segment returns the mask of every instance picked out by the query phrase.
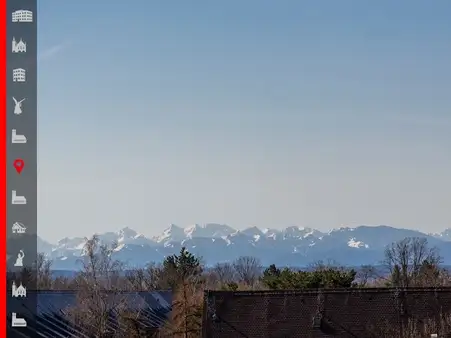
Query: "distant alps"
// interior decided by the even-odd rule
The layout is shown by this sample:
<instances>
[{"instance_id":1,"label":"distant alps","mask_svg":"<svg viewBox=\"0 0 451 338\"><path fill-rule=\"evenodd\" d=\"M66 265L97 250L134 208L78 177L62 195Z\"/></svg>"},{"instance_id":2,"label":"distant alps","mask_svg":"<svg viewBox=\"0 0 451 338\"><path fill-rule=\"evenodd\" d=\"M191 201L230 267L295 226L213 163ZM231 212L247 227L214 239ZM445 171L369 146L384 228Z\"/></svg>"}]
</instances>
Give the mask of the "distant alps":
<instances>
[{"instance_id":1,"label":"distant alps","mask_svg":"<svg viewBox=\"0 0 451 338\"><path fill-rule=\"evenodd\" d=\"M208 223L203 225L196 224L185 228L172 224L163 231L159 236L148 238L127 227L115 232L107 232L98 235L101 242L107 244L116 242L118 245L114 254L115 258L124 262L129 267L143 266L151 262L160 262L167 256L178 252L184 245L191 253L201 256L206 265L213 265L219 262L231 261L241 256L253 256L259 258L263 265L275 264L281 266L304 266L320 260L332 260L344 265L355 266L366 264L378 264L383 260L385 247L390 243L409 237L426 237L430 246L438 247L446 265L451 264L451 228L437 234L428 234L413 230L401 229L383 225L373 226L343 227L326 232L306 227L290 226L281 230L250 227L243 230L237 230L225 224ZM82 250L85 243L85 238L77 237L73 238L64 238L53 244L38 237L38 251L46 254L53 262L53 268L63 270L77 270L80 266L79 261L83 254Z\"/></svg>"}]
</instances>

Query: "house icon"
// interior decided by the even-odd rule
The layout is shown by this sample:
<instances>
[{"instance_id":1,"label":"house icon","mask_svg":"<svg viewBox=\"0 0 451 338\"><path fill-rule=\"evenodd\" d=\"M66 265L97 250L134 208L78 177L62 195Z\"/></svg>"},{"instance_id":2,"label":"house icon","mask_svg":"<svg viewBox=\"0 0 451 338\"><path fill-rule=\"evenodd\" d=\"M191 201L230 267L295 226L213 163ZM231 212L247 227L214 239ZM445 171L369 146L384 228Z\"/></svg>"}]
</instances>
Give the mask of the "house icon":
<instances>
[{"instance_id":1,"label":"house icon","mask_svg":"<svg viewBox=\"0 0 451 338\"><path fill-rule=\"evenodd\" d=\"M12 287L12 297L26 297L26 289L22 284L22 283L17 287L15 282L13 280Z\"/></svg>"},{"instance_id":2,"label":"house icon","mask_svg":"<svg viewBox=\"0 0 451 338\"><path fill-rule=\"evenodd\" d=\"M15 222L12 227L12 233L15 234L24 234L26 232L26 228L23 224L19 222Z\"/></svg>"},{"instance_id":3,"label":"house icon","mask_svg":"<svg viewBox=\"0 0 451 338\"><path fill-rule=\"evenodd\" d=\"M16 41L15 37L13 37L12 42L12 51L13 53L17 53L26 52L26 43L21 39L18 41Z\"/></svg>"}]
</instances>

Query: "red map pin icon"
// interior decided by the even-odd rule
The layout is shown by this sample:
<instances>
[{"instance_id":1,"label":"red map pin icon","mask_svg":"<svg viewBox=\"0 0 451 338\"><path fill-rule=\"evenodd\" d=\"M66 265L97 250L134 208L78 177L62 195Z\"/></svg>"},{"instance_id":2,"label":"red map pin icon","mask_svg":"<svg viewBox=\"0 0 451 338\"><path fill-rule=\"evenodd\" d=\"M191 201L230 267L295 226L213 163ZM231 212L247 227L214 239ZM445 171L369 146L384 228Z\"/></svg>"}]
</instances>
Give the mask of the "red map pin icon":
<instances>
[{"instance_id":1,"label":"red map pin icon","mask_svg":"<svg viewBox=\"0 0 451 338\"><path fill-rule=\"evenodd\" d=\"M16 170L18 174L22 174L21 173L24 168L24 164L25 164L23 160L21 159L16 159L13 164L13 165Z\"/></svg>"}]
</instances>

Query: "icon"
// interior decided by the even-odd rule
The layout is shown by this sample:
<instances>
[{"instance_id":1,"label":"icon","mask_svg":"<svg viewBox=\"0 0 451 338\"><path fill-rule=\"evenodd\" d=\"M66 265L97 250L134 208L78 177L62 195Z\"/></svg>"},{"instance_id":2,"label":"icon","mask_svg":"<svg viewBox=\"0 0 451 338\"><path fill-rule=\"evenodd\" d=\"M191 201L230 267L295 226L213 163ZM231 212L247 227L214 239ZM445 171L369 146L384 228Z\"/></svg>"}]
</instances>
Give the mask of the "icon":
<instances>
[{"instance_id":1,"label":"icon","mask_svg":"<svg viewBox=\"0 0 451 338\"><path fill-rule=\"evenodd\" d=\"M12 53L25 53L26 51L26 43L21 39L17 42L15 38L16 37L13 37L12 42Z\"/></svg>"},{"instance_id":2,"label":"icon","mask_svg":"<svg viewBox=\"0 0 451 338\"><path fill-rule=\"evenodd\" d=\"M22 284L22 283L17 287L15 282L13 280L12 285L12 297L17 297L15 298L22 297L26 297L26 289Z\"/></svg>"},{"instance_id":3,"label":"icon","mask_svg":"<svg viewBox=\"0 0 451 338\"><path fill-rule=\"evenodd\" d=\"M18 253L16 261L14 265L16 267L23 267L23 259L25 255L24 254L23 250L19 250L21 251Z\"/></svg>"},{"instance_id":4,"label":"icon","mask_svg":"<svg viewBox=\"0 0 451 338\"><path fill-rule=\"evenodd\" d=\"M11 323L12 327L27 327L27 323L25 319L21 318L18 318L16 313L14 311L12 314L12 319Z\"/></svg>"},{"instance_id":5,"label":"icon","mask_svg":"<svg viewBox=\"0 0 451 338\"><path fill-rule=\"evenodd\" d=\"M13 69L13 82L26 82L26 70L22 68L15 68L17 69Z\"/></svg>"},{"instance_id":6,"label":"icon","mask_svg":"<svg viewBox=\"0 0 451 338\"><path fill-rule=\"evenodd\" d=\"M12 204L15 205L25 205L26 203L26 198L23 196L18 196L16 190L12 190Z\"/></svg>"},{"instance_id":7,"label":"icon","mask_svg":"<svg viewBox=\"0 0 451 338\"><path fill-rule=\"evenodd\" d=\"M12 227L12 233L15 234L25 234L26 232L26 228L23 223L17 222L15 222Z\"/></svg>"},{"instance_id":8,"label":"icon","mask_svg":"<svg viewBox=\"0 0 451 338\"><path fill-rule=\"evenodd\" d=\"M28 10L17 10L12 13L12 22L26 22L30 23L33 22L33 12Z\"/></svg>"},{"instance_id":9,"label":"icon","mask_svg":"<svg viewBox=\"0 0 451 338\"><path fill-rule=\"evenodd\" d=\"M14 144L23 144L27 143L27 139L24 135L18 134L16 129L12 129L12 135L11 142Z\"/></svg>"},{"instance_id":10,"label":"icon","mask_svg":"<svg viewBox=\"0 0 451 338\"><path fill-rule=\"evenodd\" d=\"M16 159L15 161L14 159L13 165L16 170L16 172L20 175L24 168L25 162L24 164L24 160L20 159Z\"/></svg>"},{"instance_id":11,"label":"icon","mask_svg":"<svg viewBox=\"0 0 451 338\"><path fill-rule=\"evenodd\" d=\"M14 111L15 116L16 115L21 115L23 111L22 110L22 103L25 99L24 97L23 99L19 101L18 102L14 96L13 98L15 104Z\"/></svg>"}]
</instances>

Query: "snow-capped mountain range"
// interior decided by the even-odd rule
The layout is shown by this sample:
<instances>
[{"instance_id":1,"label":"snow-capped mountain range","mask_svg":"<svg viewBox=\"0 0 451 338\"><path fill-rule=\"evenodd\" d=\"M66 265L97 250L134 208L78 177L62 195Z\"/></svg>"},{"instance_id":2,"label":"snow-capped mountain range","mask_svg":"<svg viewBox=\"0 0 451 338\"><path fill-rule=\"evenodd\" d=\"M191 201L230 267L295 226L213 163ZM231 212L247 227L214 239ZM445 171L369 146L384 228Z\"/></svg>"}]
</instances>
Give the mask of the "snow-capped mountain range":
<instances>
[{"instance_id":1,"label":"snow-capped mountain range","mask_svg":"<svg viewBox=\"0 0 451 338\"><path fill-rule=\"evenodd\" d=\"M451 228L437 234L426 234L415 230L401 229L388 226L360 226L355 228L343 227L326 232L322 232L311 228L292 226L280 230L274 229L260 229L253 226L240 231L224 224L210 223L202 225L195 225L184 228L172 224L159 236L148 238L127 227L115 232L109 232L98 235L102 243L109 244L114 242L118 244L114 256L131 267L143 266L151 262L160 262L167 256L178 252L183 245L191 252L201 256L205 264L212 265L218 262L232 261L240 256L253 256L259 258L263 265L275 264L281 266L304 266L319 260L333 260L344 265L378 264L382 261L385 247L389 244L407 237L427 237L430 246L438 247L446 265L451 263ZM38 251L46 254L53 262L53 268L61 270L78 270L80 259L83 255L84 238L63 238L54 245L38 237Z\"/></svg>"}]
</instances>

